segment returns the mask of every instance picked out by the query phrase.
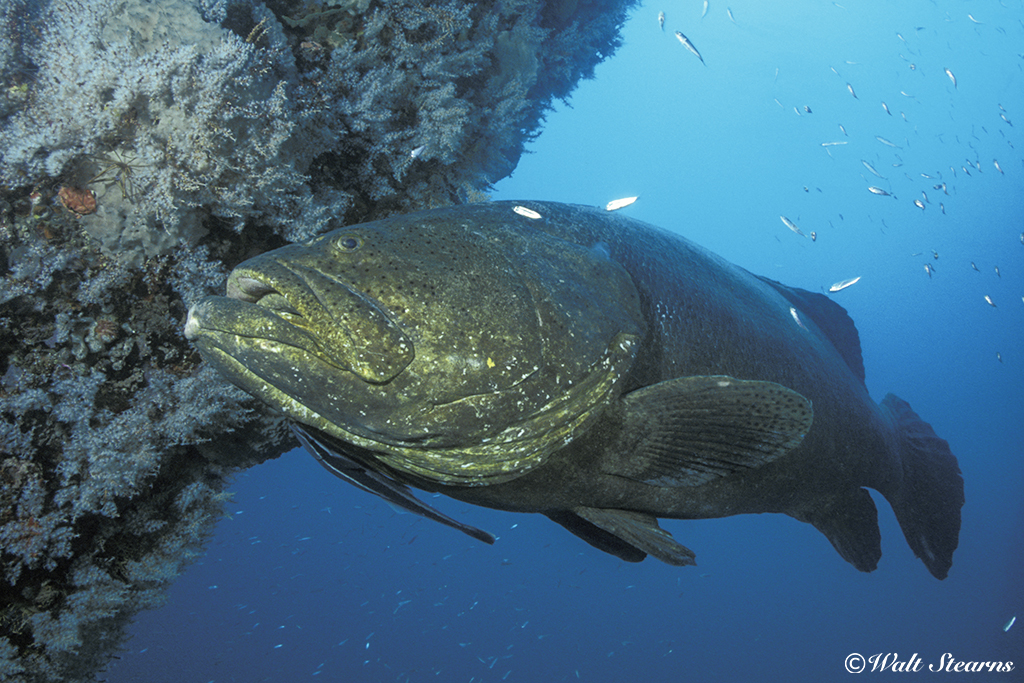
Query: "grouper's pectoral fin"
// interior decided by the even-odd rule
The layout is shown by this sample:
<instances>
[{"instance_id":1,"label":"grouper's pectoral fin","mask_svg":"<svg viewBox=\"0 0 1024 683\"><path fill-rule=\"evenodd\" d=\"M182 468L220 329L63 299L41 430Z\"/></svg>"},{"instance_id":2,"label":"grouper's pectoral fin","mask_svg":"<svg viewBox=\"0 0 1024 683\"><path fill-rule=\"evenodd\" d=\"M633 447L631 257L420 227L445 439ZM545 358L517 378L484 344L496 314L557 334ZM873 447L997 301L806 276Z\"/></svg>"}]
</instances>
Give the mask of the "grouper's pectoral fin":
<instances>
[{"instance_id":1,"label":"grouper's pectoral fin","mask_svg":"<svg viewBox=\"0 0 1024 683\"><path fill-rule=\"evenodd\" d=\"M634 391L624 397L625 433L632 435L627 451L608 473L656 486L673 487L697 486L721 477L759 467L778 458L799 445L811 427L813 414L810 401L798 393L773 382L741 380L726 376L692 376L672 379Z\"/></svg>"},{"instance_id":2,"label":"grouper's pectoral fin","mask_svg":"<svg viewBox=\"0 0 1024 683\"><path fill-rule=\"evenodd\" d=\"M290 423L291 429L302 445L326 469L336 476L401 508L459 530L485 543L493 544L496 538L486 531L458 522L416 498L406 486L396 481L382 472L376 471L360 461L347 455L339 444L331 437L317 430L295 423Z\"/></svg>"},{"instance_id":3,"label":"grouper's pectoral fin","mask_svg":"<svg viewBox=\"0 0 1024 683\"><path fill-rule=\"evenodd\" d=\"M648 514L623 510L603 509L578 506L569 511L547 513L548 517L596 548L631 562L638 562L644 559L648 554L671 565L682 566L695 564L695 554L674 540L669 533L660 528L656 518Z\"/></svg>"}]
</instances>

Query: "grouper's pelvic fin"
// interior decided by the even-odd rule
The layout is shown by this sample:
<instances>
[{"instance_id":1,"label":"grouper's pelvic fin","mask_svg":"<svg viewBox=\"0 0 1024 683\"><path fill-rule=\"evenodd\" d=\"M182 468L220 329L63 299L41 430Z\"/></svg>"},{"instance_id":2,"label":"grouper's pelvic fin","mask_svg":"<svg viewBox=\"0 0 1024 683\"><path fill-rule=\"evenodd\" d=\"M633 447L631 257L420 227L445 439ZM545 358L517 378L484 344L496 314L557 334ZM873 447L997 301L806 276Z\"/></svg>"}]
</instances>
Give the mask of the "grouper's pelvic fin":
<instances>
[{"instance_id":1,"label":"grouper's pelvic fin","mask_svg":"<svg viewBox=\"0 0 1024 683\"><path fill-rule=\"evenodd\" d=\"M899 487L881 491L892 507L910 547L937 579L945 579L952 564L952 556L957 547L961 522L961 508L964 503L964 484L958 464L946 441L937 436L933 429L917 415L905 401L889 393L881 403L882 410L890 416L895 425L899 439L898 447L903 473Z\"/></svg>"},{"instance_id":2,"label":"grouper's pelvic fin","mask_svg":"<svg viewBox=\"0 0 1024 683\"><path fill-rule=\"evenodd\" d=\"M459 522L417 499L406 486L381 471L376 470L345 452L344 445L319 430L292 422L289 426L304 448L326 469L336 476L368 492L378 496L395 506L459 530L485 543L493 544L496 538L486 531Z\"/></svg>"},{"instance_id":3,"label":"grouper's pelvic fin","mask_svg":"<svg viewBox=\"0 0 1024 683\"><path fill-rule=\"evenodd\" d=\"M689 549L675 541L669 533L660 528L656 518L649 514L624 510L602 509L579 506L571 510L547 513L548 517L596 548L619 557L625 561L638 562L644 559L648 554L671 565L682 566L695 564L695 554Z\"/></svg>"}]
</instances>

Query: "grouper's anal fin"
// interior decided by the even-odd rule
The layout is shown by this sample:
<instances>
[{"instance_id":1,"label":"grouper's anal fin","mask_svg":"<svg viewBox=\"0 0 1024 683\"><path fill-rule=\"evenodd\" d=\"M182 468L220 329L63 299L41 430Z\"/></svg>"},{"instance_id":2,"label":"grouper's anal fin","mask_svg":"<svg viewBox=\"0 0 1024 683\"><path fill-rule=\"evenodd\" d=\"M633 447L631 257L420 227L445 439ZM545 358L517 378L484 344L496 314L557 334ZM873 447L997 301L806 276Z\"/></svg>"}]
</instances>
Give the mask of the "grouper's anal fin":
<instances>
[{"instance_id":1,"label":"grouper's anal fin","mask_svg":"<svg viewBox=\"0 0 1024 683\"><path fill-rule=\"evenodd\" d=\"M881 545L881 536L877 516L877 509L868 491L862 488L856 488L836 495L828 504L807 513L794 515L796 518L810 523L826 536L840 556L860 571L869 572L875 570L882 554Z\"/></svg>"},{"instance_id":2,"label":"grouper's anal fin","mask_svg":"<svg viewBox=\"0 0 1024 683\"><path fill-rule=\"evenodd\" d=\"M682 566L695 564L695 553L673 539L670 534L659 527L657 519L649 514L624 510L603 509L579 506L571 510L548 513L548 517L596 548L631 562L638 562L644 559L648 554L671 565Z\"/></svg>"},{"instance_id":3,"label":"grouper's anal fin","mask_svg":"<svg viewBox=\"0 0 1024 683\"><path fill-rule=\"evenodd\" d=\"M589 544L601 551L615 556L627 562L639 562L646 558L647 554L620 538L616 535L597 526L571 511L563 510L548 512L546 516Z\"/></svg>"},{"instance_id":4,"label":"grouper's anal fin","mask_svg":"<svg viewBox=\"0 0 1024 683\"><path fill-rule=\"evenodd\" d=\"M863 382L865 378L865 372L858 333L854 323L844 308L825 295L787 286L762 276L755 276L775 289L801 313L812 320L815 324L827 337L856 376Z\"/></svg>"},{"instance_id":5,"label":"grouper's anal fin","mask_svg":"<svg viewBox=\"0 0 1024 683\"><path fill-rule=\"evenodd\" d=\"M782 456L798 446L811 428L813 414L810 401L800 394L773 382L742 380L727 376L693 376L672 379L633 391L622 399L625 440L619 447L621 454L602 465L603 474L626 478L654 486L671 487L699 486L714 480L757 468Z\"/></svg>"},{"instance_id":6,"label":"grouper's anal fin","mask_svg":"<svg viewBox=\"0 0 1024 683\"><path fill-rule=\"evenodd\" d=\"M343 447L331 437L318 430L292 422L290 428L302 445L323 467L336 476L401 508L456 529L485 543L493 544L496 538L486 531L458 522L416 498L407 487L381 472L373 470L365 464L345 453Z\"/></svg>"}]
</instances>

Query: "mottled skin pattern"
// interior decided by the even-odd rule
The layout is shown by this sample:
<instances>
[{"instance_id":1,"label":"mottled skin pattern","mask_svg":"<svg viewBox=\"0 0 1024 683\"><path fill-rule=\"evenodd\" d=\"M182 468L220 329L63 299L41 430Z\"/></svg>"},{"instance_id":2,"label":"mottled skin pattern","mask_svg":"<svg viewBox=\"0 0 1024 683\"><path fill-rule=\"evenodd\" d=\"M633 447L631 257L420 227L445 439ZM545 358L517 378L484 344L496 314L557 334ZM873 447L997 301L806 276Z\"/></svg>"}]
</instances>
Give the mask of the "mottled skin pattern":
<instances>
[{"instance_id":1,"label":"mottled skin pattern","mask_svg":"<svg viewBox=\"0 0 1024 683\"><path fill-rule=\"evenodd\" d=\"M679 489L654 487L613 476L617 459L630 457L613 414L540 468L506 484L466 490L447 488L437 489L458 499L499 508L532 511L563 508L582 503L594 507L650 510L660 517L703 518L754 512L785 512L796 516L860 485L884 491L898 485L903 472L892 454L895 436L890 418L871 400L863 383L807 316L801 317L802 329L790 312L791 303L758 277L677 236L651 229L639 230L637 222L586 207L532 203L528 204L552 220L535 225L577 245L607 244L612 257L630 273L636 286L646 330L635 364L623 382L622 393L679 376L720 375L777 382L807 397L813 403L814 425L801 445L789 454L744 476L730 477L695 488ZM505 213L501 204L491 207L492 215Z\"/></svg>"},{"instance_id":2,"label":"mottled skin pattern","mask_svg":"<svg viewBox=\"0 0 1024 683\"><path fill-rule=\"evenodd\" d=\"M193 310L187 330L202 352L235 382L296 419L353 445L348 454L404 483L491 508L547 514L597 547L635 561L650 553L675 564L689 564L692 553L664 539L653 518L706 518L758 512L782 512L816 525L844 557L864 572L874 569L881 554L876 511L863 486L879 490L892 505L911 546L936 577L945 577L957 544L963 481L949 447L898 398L875 404L866 391L857 333L843 310L825 297L761 279L676 235L598 209L541 202L521 203L542 216L535 220L514 211L515 203L497 202L413 214L336 231L315 242L272 252L238 267L228 283L229 298L206 299ZM632 392L672 379L710 375L776 383L806 398L813 407L813 424L783 452L696 486L683 481L652 483L641 440L672 417L660 406L626 408ZM312 271L329 272L352 305L324 316L332 296L294 281L294 272L313 282ZM295 350L313 343L292 338L285 347L251 343L261 337L281 339L275 314L290 319L320 345L314 354ZM615 511L642 512L640 540L630 540ZM345 260L343 241L364 251L358 266ZM231 315L245 320L242 333L232 328ZM557 405L552 397L576 391Z\"/></svg>"}]
</instances>

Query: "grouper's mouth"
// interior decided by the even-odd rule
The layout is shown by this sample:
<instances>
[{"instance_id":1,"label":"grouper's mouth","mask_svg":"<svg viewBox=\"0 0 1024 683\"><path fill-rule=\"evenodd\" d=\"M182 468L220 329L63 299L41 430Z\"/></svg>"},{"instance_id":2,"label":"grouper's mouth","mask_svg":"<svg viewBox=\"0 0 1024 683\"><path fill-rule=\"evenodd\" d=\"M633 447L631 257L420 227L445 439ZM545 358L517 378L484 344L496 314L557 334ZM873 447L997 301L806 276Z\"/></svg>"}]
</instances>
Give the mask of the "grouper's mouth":
<instances>
[{"instance_id":1,"label":"grouper's mouth","mask_svg":"<svg viewBox=\"0 0 1024 683\"><path fill-rule=\"evenodd\" d=\"M260 306L268 310L292 325L310 332L308 321L296 307L287 298L271 285L249 276L241 276L229 280L226 293L228 298Z\"/></svg>"},{"instance_id":2,"label":"grouper's mouth","mask_svg":"<svg viewBox=\"0 0 1024 683\"><path fill-rule=\"evenodd\" d=\"M227 299L234 299L262 306L291 325L309 332L308 321L302 314L288 299L285 295L266 284L252 278L241 278L227 282Z\"/></svg>"},{"instance_id":3,"label":"grouper's mouth","mask_svg":"<svg viewBox=\"0 0 1024 683\"><path fill-rule=\"evenodd\" d=\"M208 297L192 308L185 330L186 336L197 341L203 337L210 337L207 341L230 355L229 347L264 340L300 349L339 369L352 373L368 383L379 384L390 381L409 365L415 355L414 346L386 306L340 279L301 265L287 265L268 259L254 268L236 268L228 278L226 297ZM227 344L219 343L226 335L238 338Z\"/></svg>"},{"instance_id":4,"label":"grouper's mouth","mask_svg":"<svg viewBox=\"0 0 1024 683\"><path fill-rule=\"evenodd\" d=\"M229 280L226 293L227 297L250 303L262 305L276 311L282 311L289 314L300 315L298 311L288 302L287 298L272 286L255 278L247 276L240 276Z\"/></svg>"}]
</instances>

